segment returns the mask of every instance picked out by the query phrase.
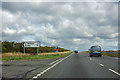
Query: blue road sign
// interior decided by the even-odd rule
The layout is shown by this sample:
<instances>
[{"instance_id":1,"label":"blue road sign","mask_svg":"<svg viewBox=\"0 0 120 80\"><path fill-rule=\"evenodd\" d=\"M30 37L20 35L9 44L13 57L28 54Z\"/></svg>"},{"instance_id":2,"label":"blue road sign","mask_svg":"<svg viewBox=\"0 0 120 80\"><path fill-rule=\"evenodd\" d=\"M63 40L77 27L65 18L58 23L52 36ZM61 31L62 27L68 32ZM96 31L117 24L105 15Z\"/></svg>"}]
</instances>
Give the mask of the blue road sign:
<instances>
[{"instance_id":1,"label":"blue road sign","mask_svg":"<svg viewBox=\"0 0 120 80\"><path fill-rule=\"evenodd\" d=\"M55 46L55 52L58 52L58 46Z\"/></svg>"}]
</instances>

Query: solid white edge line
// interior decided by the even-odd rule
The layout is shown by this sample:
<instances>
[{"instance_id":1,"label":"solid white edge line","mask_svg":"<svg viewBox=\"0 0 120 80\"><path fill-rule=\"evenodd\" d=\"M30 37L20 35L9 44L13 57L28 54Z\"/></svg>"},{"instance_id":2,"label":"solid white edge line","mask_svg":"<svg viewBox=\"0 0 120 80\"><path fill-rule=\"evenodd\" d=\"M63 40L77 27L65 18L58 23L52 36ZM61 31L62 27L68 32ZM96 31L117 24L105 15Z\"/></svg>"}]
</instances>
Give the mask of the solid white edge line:
<instances>
[{"instance_id":1,"label":"solid white edge line","mask_svg":"<svg viewBox=\"0 0 120 80\"><path fill-rule=\"evenodd\" d=\"M36 76L32 77L35 79L38 77Z\"/></svg>"},{"instance_id":2,"label":"solid white edge line","mask_svg":"<svg viewBox=\"0 0 120 80\"><path fill-rule=\"evenodd\" d=\"M62 59L62 58L59 59L50 63L49 65L51 65L58 61Z\"/></svg>"},{"instance_id":3,"label":"solid white edge line","mask_svg":"<svg viewBox=\"0 0 120 80\"><path fill-rule=\"evenodd\" d=\"M46 72L58 64L72 55L74 53L72 53L66 57L62 59L61 60L50 67L38 74L36 75L38 76L35 76L31 79L37 79L35 78L39 77Z\"/></svg>"},{"instance_id":4,"label":"solid white edge line","mask_svg":"<svg viewBox=\"0 0 120 80\"><path fill-rule=\"evenodd\" d=\"M110 71L120 76L120 74L112 69L109 69Z\"/></svg>"},{"instance_id":5,"label":"solid white edge line","mask_svg":"<svg viewBox=\"0 0 120 80\"><path fill-rule=\"evenodd\" d=\"M103 64L99 64L101 66L105 66Z\"/></svg>"}]
</instances>

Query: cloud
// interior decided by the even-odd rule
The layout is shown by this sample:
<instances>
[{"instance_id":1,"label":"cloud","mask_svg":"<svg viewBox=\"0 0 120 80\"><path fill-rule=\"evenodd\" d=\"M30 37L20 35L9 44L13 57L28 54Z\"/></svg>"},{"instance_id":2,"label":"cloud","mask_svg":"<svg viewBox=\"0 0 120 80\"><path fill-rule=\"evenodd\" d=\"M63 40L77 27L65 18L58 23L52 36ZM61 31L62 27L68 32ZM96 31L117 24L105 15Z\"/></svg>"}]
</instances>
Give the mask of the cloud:
<instances>
[{"instance_id":1,"label":"cloud","mask_svg":"<svg viewBox=\"0 0 120 80\"><path fill-rule=\"evenodd\" d=\"M5 31L4 29L4 33L8 35L12 35L16 33L16 30L11 29L7 28L6 29Z\"/></svg>"},{"instance_id":2,"label":"cloud","mask_svg":"<svg viewBox=\"0 0 120 80\"><path fill-rule=\"evenodd\" d=\"M88 50L88 48L92 45L100 45L105 49L117 49L117 44L116 46L117 40L118 30L118 14L117 10L118 6L117 3L113 2L76 2L36 2L9 2L2 2L3 26L2 34L3 32L3 40L8 40L12 41L13 40L18 41L33 40L37 40L41 41L42 45L57 45L65 48L83 50Z\"/></svg>"}]
</instances>

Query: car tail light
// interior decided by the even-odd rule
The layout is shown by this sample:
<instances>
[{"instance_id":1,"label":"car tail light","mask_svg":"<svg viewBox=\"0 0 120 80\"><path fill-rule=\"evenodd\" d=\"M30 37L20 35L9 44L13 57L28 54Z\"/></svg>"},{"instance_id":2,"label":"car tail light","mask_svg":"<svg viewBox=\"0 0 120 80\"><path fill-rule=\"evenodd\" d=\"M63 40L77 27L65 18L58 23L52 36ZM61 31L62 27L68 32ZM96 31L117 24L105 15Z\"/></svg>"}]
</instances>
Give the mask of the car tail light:
<instances>
[{"instance_id":1,"label":"car tail light","mask_svg":"<svg viewBox=\"0 0 120 80\"><path fill-rule=\"evenodd\" d=\"M93 52L92 50L91 53Z\"/></svg>"},{"instance_id":2,"label":"car tail light","mask_svg":"<svg viewBox=\"0 0 120 80\"><path fill-rule=\"evenodd\" d=\"M102 50L99 51L102 52Z\"/></svg>"}]
</instances>

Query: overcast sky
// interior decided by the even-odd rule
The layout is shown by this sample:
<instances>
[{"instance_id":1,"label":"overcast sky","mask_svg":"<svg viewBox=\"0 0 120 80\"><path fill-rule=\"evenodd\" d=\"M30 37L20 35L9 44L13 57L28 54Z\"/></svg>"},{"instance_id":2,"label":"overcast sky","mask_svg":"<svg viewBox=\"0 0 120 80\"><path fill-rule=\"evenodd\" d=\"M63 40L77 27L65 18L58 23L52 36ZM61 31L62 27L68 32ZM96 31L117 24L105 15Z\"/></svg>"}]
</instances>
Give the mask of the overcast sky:
<instances>
[{"instance_id":1,"label":"overcast sky","mask_svg":"<svg viewBox=\"0 0 120 80\"><path fill-rule=\"evenodd\" d=\"M41 41L41 45L55 46L53 45L58 46L73 50L77 49L81 51L86 50L88 50L90 46L95 45L99 45L105 50L109 50L118 49L118 3L116 2L28 2L3 2L2 5L2 40L13 41L19 41L34 40Z\"/></svg>"}]
</instances>

